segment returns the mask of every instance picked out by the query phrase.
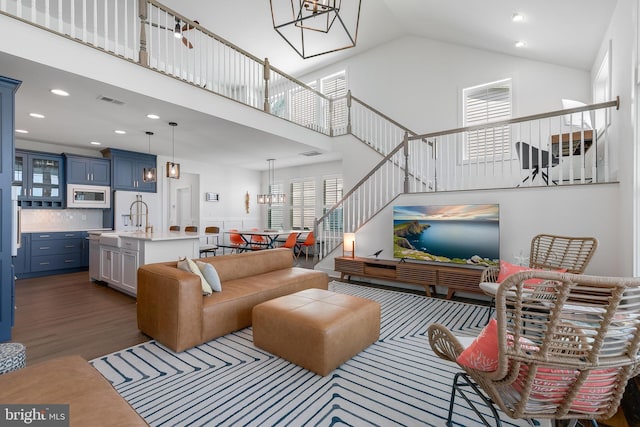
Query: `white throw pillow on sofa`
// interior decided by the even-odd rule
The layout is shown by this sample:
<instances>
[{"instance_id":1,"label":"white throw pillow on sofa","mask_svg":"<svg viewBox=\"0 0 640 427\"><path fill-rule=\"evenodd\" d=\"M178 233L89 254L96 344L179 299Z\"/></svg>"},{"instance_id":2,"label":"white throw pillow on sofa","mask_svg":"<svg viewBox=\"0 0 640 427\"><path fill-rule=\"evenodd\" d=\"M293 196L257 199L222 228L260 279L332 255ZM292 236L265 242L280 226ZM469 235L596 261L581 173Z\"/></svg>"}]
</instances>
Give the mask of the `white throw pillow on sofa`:
<instances>
[{"instance_id":1,"label":"white throw pillow on sofa","mask_svg":"<svg viewBox=\"0 0 640 427\"><path fill-rule=\"evenodd\" d=\"M218 274L213 265L205 262L200 261L196 261L196 264L214 292L221 292L221 282Z\"/></svg>"},{"instance_id":2,"label":"white throw pillow on sofa","mask_svg":"<svg viewBox=\"0 0 640 427\"><path fill-rule=\"evenodd\" d=\"M191 272L199 276L200 278L202 290L203 295L208 296L212 294L213 290L209 283L206 279L201 272L199 268L194 261L188 258L181 258L178 260L177 267L180 269Z\"/></svg>"}]
</instances>

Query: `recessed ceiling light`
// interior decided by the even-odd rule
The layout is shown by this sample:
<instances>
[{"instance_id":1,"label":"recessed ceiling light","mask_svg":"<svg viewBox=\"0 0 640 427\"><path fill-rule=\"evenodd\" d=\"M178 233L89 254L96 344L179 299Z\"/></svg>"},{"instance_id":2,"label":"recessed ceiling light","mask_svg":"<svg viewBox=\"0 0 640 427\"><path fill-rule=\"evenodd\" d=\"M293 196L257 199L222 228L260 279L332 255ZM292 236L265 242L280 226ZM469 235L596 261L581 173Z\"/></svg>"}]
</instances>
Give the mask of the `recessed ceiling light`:
<instances>
[{"instance_id":1,"label":"recessed ceiling light","mask_svg":"<svg viewBox=\"0 0 640 427\"><path fill-rule=\"evenodd\" d=\"M101 145L101 142L93 141L91 141L90 144L93 145Z\"/></svg>"},{"instance_id":2,"label":"recessed ceiling light","mask_svg":"<svg viewBox=\"0 0 640 427\"><path fill-rule=\"evenodd\" d=\"M158 115L154 114L147 114L147 118L153 119L155 120L161 118Z\"/></svg>"},{"instance_id":3,"label":"recessed ceiling light","mask_svg":"<svg viewBox=\"0 0 640 427\"><path fill-rule=\"evenodd\" d=\"M515 43L515 47L518 48L522 48L526 46L526 42L524 41L516 41Z\"/></svg>"},{"instance_id":4,"label":"recessed ceiling light","mask_svg":"<svg viewBox=\"0 0 640 427\"><path fill-rule=\"evenodd\" d=\"M122 130L114 130L114 133L122 135L127 133L125 132L127 131Z\"/></svg>"},{"instance_id":5,"label":"recessed ceiling light","mask_svg":"<svg viewBox=\"0 0 640 427\"><path fill-rule=\"evenodd\" d=\"M523 22L524 20L524 15L523 15L519 13L514 13L512 16L512 21L515 22Z\"/></svg>"},{"instance_id":6,"label":"recessed ceiling light","mask_svg":"<svg viewBox=\"0 0 640 427\"><path fill-rule=\"evenodd\" d=\"M46 117L42 114L38 113L30 113L29 116L36 118L44 118Z\"/></svg>"},{"instance_id":7,"label":"recessed ceiling light","mask_svg":"<svg viewBox=\"0 0 640 427\"><path fill-rule=\"evenodd\" d=\"M61 89L51 89L50 92L56 95L61 96L69 96L69 93Z\"/></svg>"},{"instance_id":8,"label":"recessed ceiling light","mask_svg":"<svg viewBox=\"0 0 640 427\"><path fill-rule=\"evenodd\" d=\"M25 134L30 133L26 130L20 129L15 129L15 132L18 133Z\"/></svg>"}]
</instances>

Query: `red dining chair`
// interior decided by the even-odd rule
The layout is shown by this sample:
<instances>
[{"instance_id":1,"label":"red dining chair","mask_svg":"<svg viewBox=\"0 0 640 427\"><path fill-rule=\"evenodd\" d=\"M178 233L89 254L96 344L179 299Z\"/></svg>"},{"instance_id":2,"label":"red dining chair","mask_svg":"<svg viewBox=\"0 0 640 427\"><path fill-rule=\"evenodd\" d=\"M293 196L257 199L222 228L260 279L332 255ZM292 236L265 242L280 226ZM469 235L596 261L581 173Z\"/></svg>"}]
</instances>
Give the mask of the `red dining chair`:
<instances>
[{"instance_id":1,"label":"red dining chair","mask_svg":"<svg viewBox=\"0 0 640 427\"><path fill-rule=\"evenodd\" d=\"M305 260L309 260L308 259L309 248L313 248L315 245L315 239L313 231L309 232L306 238L302 244L298 247L300 248L296 256L296 260L302 251L303 249L305 253Z\"/></svg>"},{"instance_id":2,"label":"red dining chair","mask_svg":"<svg viewBox=\"0 0 640 427\"><path fill-rule=\"evenodd\" d=\"M266 242L266 240L264 236L256 235L252 235L250 240L252 245L252 249L264 249L267 247ZM259 228L253 228L250 230L255 231L259 231Z\"/></svg>"},{"instance_id":3,"label":"red dining chair","mask_svg":"<svg viewBox=\"0 0 640 427\"><path fill-rule=\"evenodd\" d=\"M298 248L297 238L299 233L295 232L291 232L293 233L290 233L282 247L288 248L292 250L292 255L295 259L296 255L296 248Z\"/></svg>"},{"instance_id":4,"label":"red dining chair","mask_svg":"<svg viewBox=\"0 0 640 427\"><path fill-rule=\"evenodd\" d=\"M234 250L237 252L241 252L244 247L246 246L246 242L245 241L239 233L230 233L229 236L230 245L233 251ZM231 232L237 232L238 230L234 228L229 230Z\"/></svg>"}]
</instances>

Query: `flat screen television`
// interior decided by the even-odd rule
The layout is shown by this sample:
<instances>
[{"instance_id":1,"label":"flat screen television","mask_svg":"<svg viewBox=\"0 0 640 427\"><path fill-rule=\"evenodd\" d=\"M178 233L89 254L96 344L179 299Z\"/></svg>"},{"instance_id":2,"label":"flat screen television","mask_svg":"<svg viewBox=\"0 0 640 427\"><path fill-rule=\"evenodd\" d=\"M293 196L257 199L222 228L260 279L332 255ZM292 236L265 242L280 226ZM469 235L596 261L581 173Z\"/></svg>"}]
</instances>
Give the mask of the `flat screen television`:
<instances>
[{"instance_id":1,"label":"flat screen television","mask_svg":"<svg viewBox=\"0 0 640 427\"><path fill-rule=\"evenodd\" d=\"M393 224L394 254L395 258L486 266L499 265L499 204L463 204L453 205L393 206Z\"/></svg>"}]
</instances>

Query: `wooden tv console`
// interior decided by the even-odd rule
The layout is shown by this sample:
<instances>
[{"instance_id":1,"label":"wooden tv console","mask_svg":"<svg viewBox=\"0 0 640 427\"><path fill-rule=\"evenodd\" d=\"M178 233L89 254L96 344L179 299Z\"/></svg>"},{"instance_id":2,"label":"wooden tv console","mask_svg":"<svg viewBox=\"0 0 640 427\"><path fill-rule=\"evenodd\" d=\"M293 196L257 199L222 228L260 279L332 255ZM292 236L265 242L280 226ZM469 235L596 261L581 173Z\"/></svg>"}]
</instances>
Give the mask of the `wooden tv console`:
<instances>
[{"instance_id":1,"label":"wooden tv console","mask_svg":"<svg viewBox=\"0 0 640 427\"><path fill-rule=\"evenodd\" d=\"M355 276L419 285L424 287L427 296L431 297L431 287L440 286L447 287L447 299L451 298L456 291L478 293L484 293L479 289L480 278L484 267L474 266L419 262L377 259L356 257L335 257L335 271L340 272L342 280L346 276Z\"/></svg>"}]
</instances>

